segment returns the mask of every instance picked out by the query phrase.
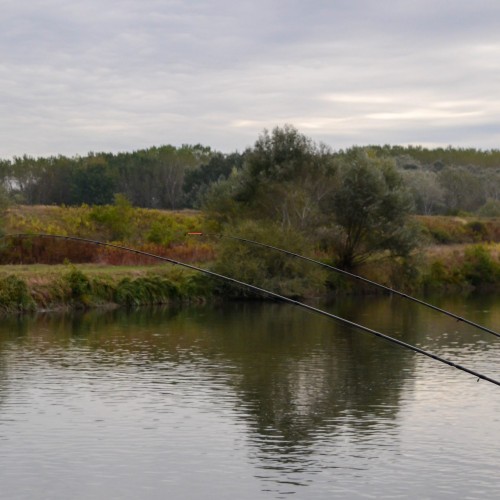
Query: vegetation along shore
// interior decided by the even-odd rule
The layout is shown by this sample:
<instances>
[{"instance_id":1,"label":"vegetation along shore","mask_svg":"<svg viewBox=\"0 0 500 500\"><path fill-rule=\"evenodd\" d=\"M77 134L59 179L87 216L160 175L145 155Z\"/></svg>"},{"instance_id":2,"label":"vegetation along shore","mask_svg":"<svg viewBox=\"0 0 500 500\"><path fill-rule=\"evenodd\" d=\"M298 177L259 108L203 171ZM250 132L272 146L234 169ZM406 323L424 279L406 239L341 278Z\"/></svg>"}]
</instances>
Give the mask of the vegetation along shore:
<instances>
[{"instance_id":1,"label":"vegetation along shore","mask_svg":"<svg viewBox=\"0 0 500 500\"><path fill-rule=\"evenodd\" d=\"M39 233L86 238L120 245L202 267L292 297L308 298L351 293L372 293L376 291L305 261L220 236L228 235L254 240L314 258L403 291L419 294L429 291L494 289L500 287L500 152L469 149L374 146L335 151L306 137L290 125L263 132L253 146L241 153L223 154L201 146L163 147L123 154L92 153L85 157L18 158L0 161L3 239L0 249L0 309L5 312L84 307L165 304L254 297L252 293L190 270L137 254L84 242L14 235ZM219 236L188 236L193 230Z\"/></svg>"}]
</instances>

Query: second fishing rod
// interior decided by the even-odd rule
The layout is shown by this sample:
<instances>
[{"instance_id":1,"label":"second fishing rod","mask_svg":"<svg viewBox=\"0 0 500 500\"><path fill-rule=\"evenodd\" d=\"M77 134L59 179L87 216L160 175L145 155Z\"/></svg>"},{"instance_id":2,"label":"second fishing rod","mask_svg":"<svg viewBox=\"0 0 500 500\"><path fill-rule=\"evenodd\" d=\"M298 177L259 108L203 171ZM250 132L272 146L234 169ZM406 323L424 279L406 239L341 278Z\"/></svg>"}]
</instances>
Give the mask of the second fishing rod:
<instances>
[{"instance_id":1,"label":"second fishing rod","mask_svg":"<svg viewBox=\"0 0 500 500\"><path fill-rule=\"evenodd\" d=\"M500 338L500 333L485 326L472 321L447 310L438 307L432 304L405 293L358 275L303 255L278 247L246 238L214 233L207 233L200 231L187 233L188 236L223 238L273 250L323 267L352 279L365 283L382 290L421 305L452 318L458 321Z\"/></svg>"}]
</instances>

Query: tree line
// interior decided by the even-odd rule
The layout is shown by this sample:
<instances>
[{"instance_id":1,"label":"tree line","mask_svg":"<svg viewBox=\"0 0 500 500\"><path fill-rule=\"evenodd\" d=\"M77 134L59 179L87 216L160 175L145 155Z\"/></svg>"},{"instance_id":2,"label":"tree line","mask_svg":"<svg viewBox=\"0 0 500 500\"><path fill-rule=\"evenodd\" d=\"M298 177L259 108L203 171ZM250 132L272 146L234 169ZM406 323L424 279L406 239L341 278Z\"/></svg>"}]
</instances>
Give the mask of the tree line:
<instances>
[{"instance_id":1,"label":"tree line","mask_svg":"<svg viewBox=\"0 0 500 500\"><path fill-rule=\"evenodd\" d=\"M184 190L186 175L208 163L214 154L209 148L200 145L176 147L168 145L127 153L90 153L84 157L73 157L59 156L33 158L26 156L0 161L0 181L7 195L15 202L31 205L63 205L74 206L83 204L94 205L112 204L116 194L124 195L134 206L150 208L179 209L193 205L189 195Z\"/></svg>"},{"instance_id":2,"label":"tree line","mask_svg":"<svg viewBox=\"0 0 500 500\"><path fill-rule=\"evenodd\" d=\"M115 195L119 193L126 197L134 206L169 209L198 208L209 201L206 195L213 189L224 189L217 184L231 177L236 172L245 171L247 192L239 195L245 197L260 182L255 175L252 183L248 180L256 170L258 161L264 162L260 176L261 181L270 183L268 195L272 200L271 189L290 192L287 205L280 208L282 217L300 219L305 223L328 185L324 183L326 165L339 165L351 159L353 150L363 150L371 158L394 163L412 197L414 213L427 215L466 212L477 212L487 215L500 215L500 151L454 148L429 149L418 146L372 146L335 151L324 145L317 145L290 125L263 134L254 145L241 152L225 154L202 145L164 146L124 153L90 153L86 156L16 157L10 160L0 160L0 182L9 198L17 203L78 206L82 204L103 205L112 203ZM284 141L283 147L287 147L286 141L298 140L302 145L292 144L293 158L287 151L273 152L274 156L266 158L265 148L269 146L269 141ZM306 207L297 186L305 182L314 194Z\"/></svg>"},{"instance_id":3,"label":"tree line","mask_svg":"<svg viewBox=\"0 0 500 500\"><path fill-rule=\"evenodd\" d=\"M343 269L354 270L381 258L393 270L394 280L413 280L415 267L412 262L414 250L422 239L422 230L410 215L475 213L493 216L500 215L500 152L450 148L430 150L418 147L384 146L353 147L337 151L304 135L290 124L260 133L254 144L243 151L225 154L202 145L162 146L126 153L91 153L83 157L64 157L33 158L27 156L0 161L0 182L4 192L0 200L29 204L78 206L92 205L95 224L113 227L112 239L122 239L128 228L126 214L132 207L171 209L197 208L202 210L204 223L215 232L251 239L277 246L305 255L315 255ZM283 256L223 238L217 242L214 270L289 296L300 296L316 288L316 283L325 283L325 276ZM165 244L171 230L162 223L152 228L150 242Z\"/></svg>"}]
</instances>

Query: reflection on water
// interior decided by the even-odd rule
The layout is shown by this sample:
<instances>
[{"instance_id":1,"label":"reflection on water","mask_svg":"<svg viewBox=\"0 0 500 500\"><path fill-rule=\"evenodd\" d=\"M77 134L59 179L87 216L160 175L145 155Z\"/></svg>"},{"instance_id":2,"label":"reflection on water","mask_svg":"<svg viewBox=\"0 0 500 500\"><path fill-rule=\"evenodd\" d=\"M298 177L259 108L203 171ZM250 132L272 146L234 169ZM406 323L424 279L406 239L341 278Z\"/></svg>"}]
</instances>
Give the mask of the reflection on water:
<instances>
[{"instance_id":1,"label":"reflection on water","mask_svg":"<svg viewBox=\"0 0 500 500\"><path fill-rule=\"evenodd\" d=\"M99 311L76 315L40 315L36 317L6 318L0 322L0 497L12 499L62 498L279 498L295 495L299 498L413 498L492 497L497 487L500 392L496 387L381 340L288 305L244 303L221 307L186 308L177 310ZM342 301L328 306L332 312L439 354L500 379L498 339L394 297ZM493 328L500 323L498 301L494 296L474 299L450 299L438 304Z\"/></svg>"}]
</instances>

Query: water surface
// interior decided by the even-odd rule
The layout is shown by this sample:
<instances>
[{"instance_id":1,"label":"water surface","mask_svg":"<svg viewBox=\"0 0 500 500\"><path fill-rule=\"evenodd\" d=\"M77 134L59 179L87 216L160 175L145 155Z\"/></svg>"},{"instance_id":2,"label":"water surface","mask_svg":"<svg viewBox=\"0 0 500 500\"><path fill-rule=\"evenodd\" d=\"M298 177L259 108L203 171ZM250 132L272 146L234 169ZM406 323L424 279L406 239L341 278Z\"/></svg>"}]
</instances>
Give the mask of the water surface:
<instances>
[{"instance_id":1,"label":"water surface","mask_svg":"<svg viewBox=\"0 0 500 500\"><path fill-rule=\"evenodd\" d=\"M432 360L307 311L281 304L250 303L216 307L183 308L178 310L96 311L87 314L5 318L0 323L0 499L152 499L383 498L495 498L500 491L498 468L500 464L500 388ZM500 340L399 298L381 297L343 301L329 306L330 311L500 379ZM500 328L500 297L442 299L434 303L492 328Z\"/></svg>"}]
</instances>

